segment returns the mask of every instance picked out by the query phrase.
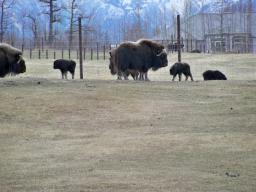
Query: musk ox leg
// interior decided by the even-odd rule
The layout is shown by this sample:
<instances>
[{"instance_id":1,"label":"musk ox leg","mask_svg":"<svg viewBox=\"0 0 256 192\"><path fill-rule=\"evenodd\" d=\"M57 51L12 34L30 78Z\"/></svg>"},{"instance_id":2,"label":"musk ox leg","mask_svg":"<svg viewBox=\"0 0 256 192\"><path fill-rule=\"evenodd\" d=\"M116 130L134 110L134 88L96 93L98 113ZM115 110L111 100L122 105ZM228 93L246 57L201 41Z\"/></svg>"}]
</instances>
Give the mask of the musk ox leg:
<instances>
[{"instance_id":1,"label":"musk ox leg","mask_svg":"<svg viewBox=\"0 0 256 192\"><path fill-rule=\"evenodd\" d=\"M128 77L128 75L124 72L123 74L124 80L129 80Z\"/></svg>"},{"instance_id":2,"label":"musk ox leg","mask_svg":"<svg viewBox=\"0 0 256 192\"><path fill-rule=\"evenodd\" d=\"M179 82L180 80L181 82L182 74L178 74L179 78Z\"/></svg>"},{"instance_id":3,"label":"musk ox leg","mask_svg":"<svg viewBox=\"0 0 256 192\"><path fill-rule=\"evenodd\" d=\"M145 75L145 81L150 81L148 78L148 72L146 72Z\"/></svg>"},{"instance_id":4,"label":"musk ox leg","mask_svg":"<svg viewBox=\"0 0 256 192\"><path fill-rule=\"evenodd\" d=\"M175 80L177 74L174 74L173 77L172 81L176 81Z\"/></svg>"},{"instance_id":5,"label":"musk ox leg","mask_svg":"<svg viewBox=\"0 0 256 192\"><path fill-rule=\"evenodd\" d=\"M131 74L131 75L133 79L133 80L137 80L137 75L135 74Z\"/></svg>"},{"instance_id":6,"label":"musk ox leg","mask_svg":"<svg viewBox=\"0 0 256 192\"><path fill-rule=\"evenodd\" d=\"M72 79L74 79L74 73L72 73Z\"/></svg>"},{"instance_id":7,"label":"musk ox leg","mask_svg":"<svg viewBox=\"0 0 256 192\"><path fill-rule=\"evenodd\" d=\"M64 73L62 72L61 71L62 79L64 79Z\"/></svg>"},{"instance_id":8,"label":"musk ox leg","mask_svg":"<svg viewBox=\"0 0 256 192\"><path fill-rule=\"evenodd\" d=\"M122 73L119 71L117 74L117 80L122 80Z\"/></svg>"},{"instance_id":9,"label":"musk ox leg","mask_svg":"<svg viewBox=\"0 0 256 192\"><path fill-rule=\"evenodd\" d=\"M190 76L191 81L195 81L193 79L192 74L188 75Z\"/></svg>"},{"instance_id":10,"label":"musk ox leg","mask_svg":"<svg viewBox=\"0 0 256 192\"><path fill-rule=\"evenodd\" d=\"M144 73L142 72L140 72L139 79L140 81L144 81Z\"/></svg>"},{"instance_id":11,"label":"musk ox leg","mask_svg":"<svg viewBox=\"0 0 256 192\"><path fill-rule=\"evenodd\" d=\"M134 80L138 80L139 72L137 71L133 71L130 73L133 79Z\"/></svg>"}]
</instances>

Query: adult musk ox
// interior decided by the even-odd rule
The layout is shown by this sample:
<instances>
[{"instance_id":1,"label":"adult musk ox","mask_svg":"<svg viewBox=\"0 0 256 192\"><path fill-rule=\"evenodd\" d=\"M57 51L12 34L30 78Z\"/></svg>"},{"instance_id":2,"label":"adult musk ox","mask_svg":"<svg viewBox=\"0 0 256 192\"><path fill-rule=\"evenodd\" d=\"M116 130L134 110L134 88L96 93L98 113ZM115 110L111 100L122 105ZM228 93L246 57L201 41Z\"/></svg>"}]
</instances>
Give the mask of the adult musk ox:
<instances>
[{"instance_id":1,"label":"adult musk ox","mask_svg":"<svg viewBox=\"0 0 256 192\"><path fill-rule=\"evenodd\" d=\"M72 75L72 79L74 79L75 70L76 66L76 62L72 60L58 59L59 60L55 60L53 66L54 69L58 69L60 70L62 75L62 79L67 79L67 72L69 71Z\"/></svg>"},{"instance_id":2,"label":"adult musk ox","mask_svg":"<svg viewBox=\"0 0 256 192\"><path fill-rule=\"evenodd\" d=\"M179 77L179 81L181 81L181 77L183 73L186 77L186 81L187 81L189 76L192 82L193 80L193 78L191 73L189 64L185 63L178 62L173 65L172 66L170 69L170 75L173 75L173 77L172 81L174 81L176 76L177 76L177 73Z\"/></svg>"},{"instance_id":3,"label":"adult musk ox","mask_svg":"<svg viewBox=\"0 0 256 192\"><path fill-rule=\"evenodd\" d=\"M110 53L112 56L109 67L111 74L123 75L126 80L128 75L126 75L127 71L131 71L140 72L141 76L145 74L145 80L148 80L147 73L149 69L156 70L162 67L166 67L168 65L167 54L164 50L164 46L149 40L142 39L136 42L126 42L119 45L114 51Z\"/></svg>"},{"instance_id":4,"label":"adult musk ox","mask_svg":"<svg viewBox=\"0 0 256 192\"><path fill-rule=\"evenodd\" d=\"M26 72L26 67L24 59L22 57L22 51L13 47L10 45L2 43L0 43L0 77L2 78L6 76L8 74L18 74Z\"/></svg>"},{"instance_id":5,"label":"adult musk ox","mask_svg":"<svg viewBox=\"0 0 256 192\"><path fill-rule=\"evenodd\" d=\"M203 77L205 81L210 80L227 80L226 76L221 72L217 70L216 71L210 70L208 70L203 73Z\"/></svg>"}]
</instances>

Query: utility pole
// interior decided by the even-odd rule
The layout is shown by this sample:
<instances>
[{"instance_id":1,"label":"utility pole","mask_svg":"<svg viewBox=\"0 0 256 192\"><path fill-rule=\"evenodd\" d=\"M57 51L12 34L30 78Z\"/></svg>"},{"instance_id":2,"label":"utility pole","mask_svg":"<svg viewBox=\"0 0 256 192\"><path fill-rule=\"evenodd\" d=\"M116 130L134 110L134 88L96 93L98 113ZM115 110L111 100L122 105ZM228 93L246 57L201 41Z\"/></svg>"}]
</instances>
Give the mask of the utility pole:
<instances>
[{"instance_id":1,"label":"utility pole","mask_svg":"<svg viewBox=\"0 0 256 192\"><path fill-rule=\"evenodd\" d=\"M180 29L180 15L177 15L177 44L178 58L178 62L181 62L181 44Z\"/></svg>"}]
</instances>

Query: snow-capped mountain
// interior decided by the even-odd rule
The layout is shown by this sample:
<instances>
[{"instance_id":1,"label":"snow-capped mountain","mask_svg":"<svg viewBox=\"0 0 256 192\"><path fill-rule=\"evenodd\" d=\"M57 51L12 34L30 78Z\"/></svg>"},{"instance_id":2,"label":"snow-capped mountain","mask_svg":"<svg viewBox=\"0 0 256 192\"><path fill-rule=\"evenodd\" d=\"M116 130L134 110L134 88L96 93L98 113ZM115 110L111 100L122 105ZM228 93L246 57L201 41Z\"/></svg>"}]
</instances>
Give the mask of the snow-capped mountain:
<instances>
[{"instance_id":1,"label":"snow-capped mountain","mask_svg":"<svg viewBox=\"0 0 256 192\"><path fill-rule=\"evenodd\" d=\"M200 0L196 1L194 0L190 1L184 0L81 0L77 2L77 7L76 14L89 15L92 11L94 14L90 24L101 28L101 33L108 33L108 36L115 37L118 35L118 31L123 30L121 24L128 21L130 25L140 19L142 23L148 21L147 27L149 31L159 31L163 30L161 27L158 29L154 27L160 25L166 25L170 27L172 18L172 15L180 14L183 15L187 11L185 5L189 3L190 15L202 12L206 13L213 12L218 12L222 10L224 5L224 9L234 9L239 6L246 4L248 0ZM39 3L39 0L16 0L15 7L11 10L8 16L11 21L11 31L18 31L19 34L24 31L23 26L32 25L32 20L25 16L27 15L31 15L36 18L39 25L39 30L47 30L49 17L44 14L46 7ZM61 23L56 24L56 28L64 32L68 30L69 18L69 13L63 9L60 13ZM71 0L58 0L58 5L61 7L67 7ZM26 36L32 36L32 30L28 26L25 30ZM251 0L255 10L256 0ZM168 23L163 24L163 20ZM85 20L85 23L90 21Z\"/></svg>"}]
</instances>

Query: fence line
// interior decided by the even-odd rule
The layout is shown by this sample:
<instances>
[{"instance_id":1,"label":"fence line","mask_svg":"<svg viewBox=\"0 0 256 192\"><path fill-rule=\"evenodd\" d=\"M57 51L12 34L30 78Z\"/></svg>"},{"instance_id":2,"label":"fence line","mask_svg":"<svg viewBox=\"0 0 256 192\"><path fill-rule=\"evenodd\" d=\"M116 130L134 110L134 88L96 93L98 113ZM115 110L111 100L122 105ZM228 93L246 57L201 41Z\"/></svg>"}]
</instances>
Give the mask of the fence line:
<instances>
[{"instance_id":1,"label":"fence line","mask_svg":"<svg viewBox=\"0 0 256 192\"><path fill-rule=\"evenodd\" d=\"M63 49L59 50L55 49L43 49L45 50L37 49L23 49L23 56L27 59L73 59L79 60L79 51L78 49L74 50L68 49ZM83 48L83 60L105 60L107 59L107 55L109 51L110 50L105 48L107 47L104 47L95 49L91 48Z\"/></svg>"},{"instance_id":2,"label":"fence line","mask_svg":"<svg viewBox=\"0 0 256 192\"><path fill-rule=\"evenodd\" d=\"M225 47L221 47L223 42L217 41L210 41L185 38L181 37L181 52L191 52L197 50L203 53L209 53L207 52L216 53L222 52L229 53L256 53L256 37L251 37L244 40L246 42L240 42L236 40L230 45L226 44L225 43ZM19 41L12 43L13 46L22 50L25 57L29 59L56 59L60 58L67 59L77 59L79 54L78 53L78 48L74 45L71 49L66 46L61 46L67 44L67 41L55 42L51 47L47 46L47 42L42 41L40 45L36 46L32 46L31 44L25 44ZM103 42L90 42L89 44L93 46L84 46L83 51L83 60L92 60L107 59L109 50L115 48L120 44L110 44ZM172 53L177 51L177 39L173 38L169 40L153 40L164 45L168 51ZM76 42L73 43L76 44Z\"/></svg>"}]
</instances>

